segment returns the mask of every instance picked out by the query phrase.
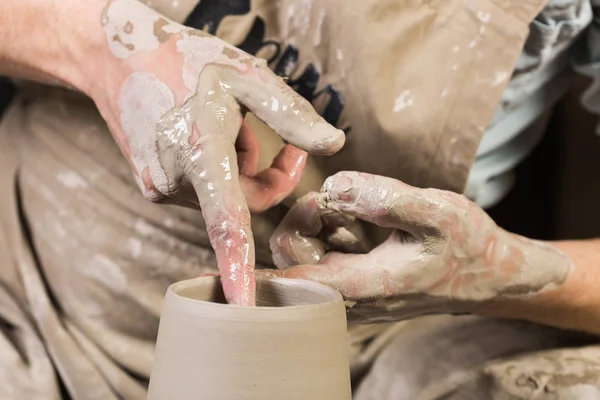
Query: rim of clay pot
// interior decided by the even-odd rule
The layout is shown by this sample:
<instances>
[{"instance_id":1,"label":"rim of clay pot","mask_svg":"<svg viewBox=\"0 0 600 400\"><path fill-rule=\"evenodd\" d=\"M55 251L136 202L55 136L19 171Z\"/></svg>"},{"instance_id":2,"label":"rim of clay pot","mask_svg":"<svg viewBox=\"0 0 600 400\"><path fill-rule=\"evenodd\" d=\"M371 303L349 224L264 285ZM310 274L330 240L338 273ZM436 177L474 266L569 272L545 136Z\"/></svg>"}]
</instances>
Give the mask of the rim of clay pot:
<instances>
[{"instance_id":1,"label":"rim of clay pot","mask_svg":"<svg viewBox=\"0 0 600 400\"><path fill-rule=\"evenodd\" d=\"M232 314L239 314L240 317L268 313L283 313L291 316L292 311L303 312L309 309L313 311L320 308L328 309L335 303L342 303L343 299L340 293L334 289L316 282L305 280L282 278L259 278L256 283L257 299L257 307L248 307L226 304L219 276L211 276L209 277L201 277L180 281L173 284L167 289L167 297L171 297L182 305L186 304L196 310L200 308L204 310L215 309L215 317L231 318ZM276 305L260 305L267 302L261 294L268 295L270 290L276 298L278 294L280 303ZM284 293L293 294L290 296Z\"/></svg>"}]
</instances>

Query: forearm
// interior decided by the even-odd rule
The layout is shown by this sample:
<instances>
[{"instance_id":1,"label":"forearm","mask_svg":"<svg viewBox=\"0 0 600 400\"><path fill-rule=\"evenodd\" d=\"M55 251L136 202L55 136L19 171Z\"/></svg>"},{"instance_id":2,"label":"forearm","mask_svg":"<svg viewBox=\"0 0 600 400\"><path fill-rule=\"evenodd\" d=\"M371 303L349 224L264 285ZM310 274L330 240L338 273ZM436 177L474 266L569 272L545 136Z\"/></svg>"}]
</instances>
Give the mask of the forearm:
<instances>
[{"instance_id":1,"label":"forearm","mask_svg":"<svg viewBox=\"0 0 600 400\"><path fill-rule=\"evenodd\" d=\"M87 92L91 74L87 69L94 67L93 56L105 42L101 24L101 12L107 0L1 0L0 5L0 75L35 80L47 83L62 83Z\"/></svg>"},{"instance_id":2,"label":"forearm","mask_svg":"<svg viewBox=\"0 0 600 400\"><path fill-rule=\"evenodd\" d=\"M580 330L600 334L600 239L590 240L551 242L550 244L565 253L573 261L573 267L568 274L564 282L558 285L555 289L543 292L531 297L519 299L502 300L486 303L477 309L477 313L490 316L523 319L562 328Z\"/></svg>"}]
</instances>

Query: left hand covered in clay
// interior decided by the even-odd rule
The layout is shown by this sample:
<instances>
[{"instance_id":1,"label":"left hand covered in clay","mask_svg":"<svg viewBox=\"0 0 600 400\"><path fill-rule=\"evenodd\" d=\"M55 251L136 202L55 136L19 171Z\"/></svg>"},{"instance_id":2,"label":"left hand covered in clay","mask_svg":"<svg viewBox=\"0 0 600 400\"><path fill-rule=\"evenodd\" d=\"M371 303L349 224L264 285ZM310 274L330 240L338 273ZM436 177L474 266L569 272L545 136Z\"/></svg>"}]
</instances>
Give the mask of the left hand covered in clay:
<instances>
[{"instance_id":1,"label":"left hand covered in clay","mask_svg":"<svg viewBox=\"0 0 600 400\"><path fill-rule=\"evenodd\" d=\"M282 201L297 185L306 160L306 151L318 155L331 155L342 147L345 139L343 132L326 123L306 100L296 93L268 68L265 61L256 58L204 32L173 22L136 0L104 0L101 22L106 44L100 47L97 65L90 65L94 78L88 90L133 169L141 190L148 199L156 202L198 206L202 209L211 243L215 251L227 300L238 305L252 305L254 301L254 246L250 224L249 208L260 212ZM271 167L258 173L258 142L244 119L245 110L249 110L268 125L288 143L274 160Z\"/></svg>"},{"instance_id":2,"label":"left hand covered in clay","mask_svg":"<svg viewBox=\"0 0 600 400\"><path fill-rule=\"evenodd\" d=\"M419 189L389 178L354 172L340 172L326 181L321 193L312 193L299 200L279 226L271 240L274 260L280 271L259 271L266 275L315 280L339 290L346 300L349 320L361 322L389 321L436 313L472 313L482 302L518 296L530 296L552 288L563 282L571 267L570 259L552 246L512 234L498 227L484 211L464 197L455 193L433 189ZM347 226L355 218L394 230L387 240L366 254L350 254L332 251L328 252L328 237ZM346 248L356 245L346 229Z\"/></svg>"}]
</instances>

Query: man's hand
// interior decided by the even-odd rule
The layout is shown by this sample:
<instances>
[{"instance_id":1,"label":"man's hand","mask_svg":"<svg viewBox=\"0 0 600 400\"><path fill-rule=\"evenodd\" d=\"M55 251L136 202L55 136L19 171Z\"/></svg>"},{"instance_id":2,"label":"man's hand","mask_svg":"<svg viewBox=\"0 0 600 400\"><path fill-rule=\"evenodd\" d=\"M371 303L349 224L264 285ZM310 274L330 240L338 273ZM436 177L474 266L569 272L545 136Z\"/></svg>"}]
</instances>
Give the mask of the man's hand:
<instances>
[{"instance_id":1,"label":"man's hand","mask_svg":"<svg viewBox=\"0 0 600 400\"><path fill-rule=\"evenodd\" d=\"M260 211L278 203L291 192L298 182L305 163L306 151L316 155L331 155L343 147L344 133L327 124L304 99L292 90L268 68L265 61L253 57L215 37L173 22L136 0L73 0L67 5L57 0L40 0L20 7L12 0L0 6L0 15L18 11L23 18L3 20L5 27L0 30L0 38L6 39L0 51L0 72L46 81L54 79L83 91L93 99L134 172L141 190L151 201L200 206L205 218L210 239L216 254L228 302L244 305L254 305L254 247L248 207ZM249 110L268 125L288 143L266 171L257 172L258 144L250 128L243 121L245 110ZM28 19L42 14L45 29L28 25Z\"/></svg>"},{"instance_id":2,"label":"man's hand","mask_svg":"<svg viewBox=\"0 0 600 400\"><path fill-rule=\"evenodd\" d=\"M211 243L216 253L227 301L242 305L254 305L254 247L246 199L253 210L264 210L280 201L291 192L298 181L304 165L306 151L319 155L330 155L340 149L344 142L344 133L329 125L317 114L309 103L293 91L261 61L204 32L188 28L170 21L135 0L113 0L105 7L102 22L108 45L102 59L114 61L106 63L106 78L93 88L91 94L124 152L130 160L145 195L151 200L199 204L205 218ZM275 159L271 167L257 175L258 148L255 137L243 120L243 109L250 110L289 143Z\"/></svg>"},{"instance_id":3,"label":"man's hand","mask_svg":"<svg viewBox=\"0 0 600 400\"><path fill-rule=\"evenodd\" d=\"M418 189L392 179L355 172L341 172L327 180L320 194L313 193L300 200L291 210L273 236L271 244L275 262L281 271L261 271L262 274L315 280L335 288L343 294L349 308L349 319L361 322L388 321L435 313L470 313L489 300L524 298L555 288L563 282L571 268L570 259L548 244L529 240L502 230L478 207L464 197L454 193L432 189ZM348 225L355 218L394 230L385 242L366 254L350 254L328 251L328 237ZM295 265L314 261L315 265Z\"/></svg>"}]
</instances>

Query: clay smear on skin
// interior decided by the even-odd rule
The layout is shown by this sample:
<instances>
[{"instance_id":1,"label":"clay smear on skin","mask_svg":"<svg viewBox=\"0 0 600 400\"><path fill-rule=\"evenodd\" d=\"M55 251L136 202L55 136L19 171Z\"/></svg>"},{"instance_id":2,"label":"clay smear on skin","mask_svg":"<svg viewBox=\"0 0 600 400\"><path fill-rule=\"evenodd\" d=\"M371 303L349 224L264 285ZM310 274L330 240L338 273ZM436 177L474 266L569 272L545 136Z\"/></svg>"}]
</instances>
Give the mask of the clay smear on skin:
<instances>
[{"instance_id":1,"label":"clay smear on skin","mask_svg":"<svg viewBox=\"0 0 600 400\"><path fill-rule=\"evenodd\" d=\"M168 41L170 36L168 32L164 31L163 28L169 25L169 22L165 19L158 19L154 24L154 34L160 43L164 43Z\"/></svg>"},{"instance_id":2,"label":"clay smear on skin","mask_svg":"<svg viewBox=\"0 0 600 400\"><path fill-rule=\"evenodd\" d=\"M146 51L151 51L158 48L159 42L153 33L153 28L148 26L148 21L154 17L153 11L144 6L140 3L124 0L113 0L108 2L103 11L102 20L102 25L105 32L109 48L112 54L119 59L125 59L139 52ZM130 20L131 16L135 16L135 20Z\"/></svg>"},{"instance_id":3,"label":"clay smear on skin","mask_svg":"<svg viewBox=\"0 0 600 400\"><path fill-rule=\"evenodd\" d=\"M269 70L264 60L259 60L228 46L220 40L196 30L188 29L165 18L137 1L129 0L113 0L106 6L103 16L103 23L110 49L116 58L127 58L143 52L154 51L172 35L177 35L176 48L183 58L183 66L181 76L188 91L186 98L190 98L196 93L199 77L207 65L213 64L224 68L220 77L216 77L219 87L231 99L212 102L222 104L226 101L232 104L238 101L242 102L257 116L278 132L284 139L303 149L312 149L313 154L319 154L321 146L324 153L335 143L343 143L344 135L330 126L317 114L308 102L289 89L283 81ZM140 118L130 115L149 111L140 109L139 104L122 103L122 119ZM135 90L135 96L157 96L147 87L123 88L121 96L133 98L134 94L123 92ZM158 181L160 193L167 189L162 176L156 176L158 166L148 166L151 178ZM149 148L149 143L130 143L132 149ZM124 131L131 142L137 135ZM157 104L163 104L166 99L156 99ZM141 176L144 168L137 167L137 172ZM148 113L154 116L157 112L152 111ZM297 129L303 125L307 130ZM136 19L131 19L131 15L135 15ZM315 135L321 138L315 141ZM169 182L170 187L175 185Z\"/></svg>"},{"instance_id":4,"label":"clay smear on skin","mask_svg":"<svg viewBox=\"0 0 600 400\"><path fill-rule=\"evenodd\" d=\"M165 84L152 74L136 72L129 76L123 86L119 100L119 104L121 111L121 125L128 138L131 154L131 161L141 177L148 176L156 188L163 193L169 193L169 181L160 162L156 146L155 136L148 133L156 130L156 122L167 112L175 106L175 102L173 94L166 84ZM145 193L151 192L147 182L145 182Z\"/></svg>"},{"instance_id":5,"label":"clay smear on skin","mask_svg":"<svg viewBox=\"0 0 600 400\"><path fill-rule=\"evenodd\" d=\"M227 47L223 48L223 55L224 55L231 59L235 59L239 58L239 56L238 52L233 49L231 49Z\"/></svg>"},{"instance_id":6,"label":"clay smear on skin","mask_svg":"<svg viewBox=\"0 0 600 400\"><path fill-rule=\"evenodd\" d=\"M133 33L133 23L132 25L131 21L129 21L124 25L123 30L125 33L129 34Z\"/></svg>"},{"instance_id":7,"label":"clay smear on skin","mask_svg":"<svg viewBox=\"0 0 600 400\"><path fill-rule=\"evenodd\" d=\"M155 137L147 133L156 131L155 126L162 115L175 106L173 94L166 84L150 74L133 73L124 83L120 96L121 124L129 142L133 164L138 176L142 178L143 182L138 182L147 196L152 199L161 193L168 195L177 182L169 181L163 170L156 147ZM102 20L111 52L118 58L126 58L142 52L154 51L163 43L169 40L170 34L179 32L184 28L166 19L137 1L125 0L113 0L108 3L104 10ZM197 81L197 76L204 65L194 65L195 69L193 80ZM222 51L222 46L219 46L213 59L217 58ZM190 90L196 90L194 81ZM187 41L186 35L179 41ZM147 182L149 177L152 184ZM130 19L134 14L136 18ZM192 53L191 49L185 49ZM188 70L184 69L183 74Z\"/></svg>"},{"instance_id":8,"label":"clay smear on skin","mask_svg":"<svg viewBox=\"0 0 600 400\"><path fill-rule=\"evenodd\" d=\"M219 285L216 278L200 278L176 283L168 291L162 314L148 396L148 400L162 400L167 399L188 400L197 399L200 387L203 399L270 400L279 399L351 400L351 394L347 333L344 308L339 293L308 281L296 281L276 280L257 283L257 297L259 305L272 307L252 310L245 308L221 306L207 301L222 301ZM231 351L242 346L245 351ZM305 381L311 384L297 385Z\"/></svg>"}]
</instances>

